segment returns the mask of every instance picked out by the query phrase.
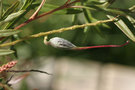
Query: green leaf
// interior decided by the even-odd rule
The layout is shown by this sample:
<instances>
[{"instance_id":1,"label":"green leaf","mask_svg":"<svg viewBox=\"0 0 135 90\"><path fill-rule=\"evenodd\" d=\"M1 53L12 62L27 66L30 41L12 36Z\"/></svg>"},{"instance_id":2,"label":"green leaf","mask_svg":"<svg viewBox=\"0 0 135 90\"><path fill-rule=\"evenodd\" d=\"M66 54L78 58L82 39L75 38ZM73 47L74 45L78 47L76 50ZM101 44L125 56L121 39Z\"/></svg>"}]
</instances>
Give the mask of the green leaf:
<instances>
[{"instance_id":1,"label":"green leaf","mask_svg":"<svg viewBox=\"0 0 135 90\"><path fill-rule=\"evenodd\" d=\"M21 10L26 10L24 13L17 18L10 22L5 28L6 29L13 28L15 23L17 23L25 14L31 10L31 8L33 8L37 5L32 5L32 3L33 3L37 0L25 0L24 3L20 9Z\"/></svg>"},{"instance_id":2,"label":"green leaf","mask_svg":"<svg viewBox=\"0 0 135 90\"><path fill-rule=\"evenodd\" d=\"M28 9L28 7L36 0L25 0L23 5L20 10L24 10Z\"/></svg>"},{"instance_id":3,"label":"green leaf","mask_svg":"<svg viewBox=\"0 0 135 90\"><path fill-rule=\"evenodd\" d=\"M2 18L3 10L2 0L0 0L0 20Z\"/></svg>"},{"instance_id":4,"label":"green leaf","mask_svg":"<svg viewBox=\"0 0 135 90\"><path fill-rule=\"evenodd\" d=\"M0 87L0 90L5 90L4 87Z\"/></svg>"},{"instance_id":5,"label":"green leaf","mask_svg":"<svg viewBox=\"0 0 135 90\"><path fill-rule=\"evenodd\" d=\"M63 9L55 12L52 14L77 14L83 12L79 9L67 8L68 9ZM42 7L41 12L46 12L50 11L59 7L59 6L54 5L50 4L46 4L44 5L46 6Z\"/></svg>"},{"instance_id":6,"label":"green leaf","mask_svg":"<svg viewBox=\"0 0 135 90\"><path fill-rule=\"evenodd\" d=\"M127 10L124 11L124 10L109 8L104 8L103 11L109 14L109 13L112 14L121 15L125 16L129 13L131 12Z\"/></svg>"},{"instance_id":7,"label":"green leaf","mask_svg":"<svg viewBox=\"0 0 135 90\"><path fill-rule=\"evenodd\" d=\"M3 78L0 78L0 84L3 80Z\"/></svg>"},{"instance_id":8,"label":"green leaf","mask_svg":"<svg viewBox=\"0 0 135 90\"><path fill-rule=\"evenodd\" d=\"M103 6L103 7L107 7L106 8L113 4L116 0L106 0L108 1L104 3Z\"/></svg>"},{"instance_id":9,"label":"green leaf","mask_svg":"<svg viewBox=\"0 0 135 90\"><path fill-rule=\"evenodd\" d=\"M132 12L135 12L135 5L133 5L133 6L128 9Z\"/></svg>"},{"instance_id":10,"label":"green leaf","mask_svg":"<svg viewBox=\"0 0 135 90\"><path fill-rule=\"evenodd\" d=\"M0 49L0 56L7 55L14 53L14 51L12 50L4 49Z\"/></svg>"},{"instance_id":11,"label":"green leaf","mask_svg":"<svg viewBox=\"0 0 135 90\"><path fill-rule=\"evenodd\" d=\"M15 13L10 14L4 21L4 22L8 22L18 17L25 12L25 10L21 10Z\"/></svg>"},{"instance_id":12,"label":"green leaf","mask_svg":"<svg viewBox=\"0 0 135 90\"><path fill-rule=\"evenodd\" d=\"M92 16L94 15L92 15L90 10L84 8L83 11L85 18L87 23L97 22L98 20L97 19ZM84 28L85 35L86 33L87 35L88 30L90 29L96 31L102 38L103 35L100 29L101 23L100 25L94 26L87 28L89 27ZM84 3L81 4L84 5Z\"/></svg>"},{"instance_id":13,"label":"green leaf","mask_svg":"<svg viewBox=\"0 0 135 90\"><path fill-rule=\"evenodd\" d=\"M93 4L96 5L101 5L105 3L106 2L102 2L95 0L81 0L82 3L85 3L93 5Z\"/></svg>"},{"instance_id":14,"label":"green leaf","mask_svg":"<svg viewBox=\"0 0 135 90\"><path fill-rule=\"evenodd\" d=\"M95 5L101 5L105 4L105 2L95 1L92 1L88 2L88 4Z\"/></svg>"},{"instance_id":15,"label":"green leaf","mask_svg":"<svg viewBox=\"0 0 135 90\"><path fill-rule=\"evenodd\" d=\"M8 30L0 30L0 37L4 37L13 35L18 33L22 31L20 30L6 29Z\"/></svg>"},{"instance_id":16,"label":"green leaf","mask_svg":"<svg viewBox=\"0 0 135 90\"><path fill-rule=\"evenodd\" d=\"M110 15L110 14L113 15L111 14L115 15L113 14L125 16L129 13L130 13L130 10L126 9L124 10L120 9L116 8L118 9L112 8L105 8L101 6L95 5L86 5L86 6L82 8L84 8L92 10L94 10L106 13Z\"/></svg>"},{"instance_id":17,"label":"green leaf","mask_svg":"<svg viewBox=\"0 0 135 90\"><path fill-rule=\"evenodd\" d=\"M3 19L4 19L9 15L15 11L16 8L17 10L18 5L19 7L20 1L19 2L18 0L14 3L3 13L2 18Z\"/></svg>"},{"instance_id":18,"label":"green leaf","mask_svg":"<svg viewBox=\"0 0 135 90\"><path fill-rule=\"evenodd\" d=\"M135 42L135 36L134 35L128 27L124 22L124 21L120 19L120 21L119 19L116 23L115 21L114 23L125 35L133 41ZM113 16L107 15L109 18L115 18Z\"/></svg>"},{"instance_id":19,"label":"green leaf","mask_svg":"<svg viewBox=\"0 0 135 90\"><path fill-rule=\"evenodd\" d=\"M129 16L127 16L127 18L133 25L135 29L135 19L133 17Z\"/></svg>"}]
</instances>

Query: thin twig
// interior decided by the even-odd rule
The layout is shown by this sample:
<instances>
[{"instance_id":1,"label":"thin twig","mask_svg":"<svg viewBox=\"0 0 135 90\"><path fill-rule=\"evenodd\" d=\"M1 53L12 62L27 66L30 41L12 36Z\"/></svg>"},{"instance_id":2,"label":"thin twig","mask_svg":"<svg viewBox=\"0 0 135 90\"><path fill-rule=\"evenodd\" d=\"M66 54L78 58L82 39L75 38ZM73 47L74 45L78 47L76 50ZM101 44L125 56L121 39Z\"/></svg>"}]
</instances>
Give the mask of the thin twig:
<instances>
[{"instance_id":1,"label":"thin twig","mask_svg":"<svg viewBox=\"0 0 135 90\"><path fill-rule=\"evenodd\" d=\"M72 2L67 4L68 1L63 5L57 8L50 11L44 13L40 15L30 19L26 21L18 26L14 28L16 30L21 28L22 27L35 20L48 15L53 13L59 10L61 10L69 7L73 4L79 2L80 2L80 0L76 0Z\"/></svg>"},{"instance_id":2,"label":"thin twig","mask_svg":"<svg viewBox=\"0 0 135 90\"><path fill-rule=\"evenodd\" d=\"M64 4L67 4L72 0L66 0L68 1Z\"/></svg>"},{"instance_id":3,"label":"thin twig","mask_svg":"<svg viewBox=\"0 0 135 90\"><path fill-rule=\"evenodd\" d=\"M36 72L43 73L48 75L52 75L52 74L44 71L31 69L32 70L7 70L4 72L13 72L18 73L31 72Z\"/></svg>"},{"instance_id":4,"label":"thin twig","mask_svg":"<svg viewBox=\"0 0 135 90\"><path fill-rule=\"evenodd\" d=\"M33 15L28 19L34 19L38 14L38 13L46 1L47 0L42 0L41 4L40 5Z\"/></svg>"},{"instance_id":5,"label":"thin twig","mask_svg":"<svg viewBox=\"0 0 135 90\"><path fill-rule=\"evenodd\" d=\"M9 81L12 81L10 80L14 77L15 73L13 73L6 82L7 85Z\"/></svg>"},{"instance_id":6,"label":"thin twig","mask_svg":"<svg viewBox=\"0 0 135 90\"><path fill-rule=\"evenodd\" d=\"M23 39L16 40L12 42L1 44L0 43L0 47L4 47L14 45L25 40L32 39L30 38L35 38L43 36L47 36L51 34L58 33L60 33L66 31L74 30L78 28L83 28L89 26L94 26L98 24L110 22L115 21L116 18L112 18L112 19L103 20L92 23L88 23L80 25L75 25L70 27L64 28L53 30L46 32L41 32L37 34L32 35L27 37L21 38Z\"/></svg>"}]
</instances>

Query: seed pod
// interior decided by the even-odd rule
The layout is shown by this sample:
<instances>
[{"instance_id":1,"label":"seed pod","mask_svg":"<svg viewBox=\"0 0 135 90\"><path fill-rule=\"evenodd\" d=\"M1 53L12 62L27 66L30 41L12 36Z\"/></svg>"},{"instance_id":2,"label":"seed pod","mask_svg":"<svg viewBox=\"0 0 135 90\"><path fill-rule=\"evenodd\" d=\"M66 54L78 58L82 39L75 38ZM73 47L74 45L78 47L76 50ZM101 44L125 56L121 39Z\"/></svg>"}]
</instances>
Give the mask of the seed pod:
<instances>
[{"instance_id":1,"label":"seed pod","mask_svg":"<svg viewBox=\"0 0 135 90\"><path fill-rule=\"evenodd\" d=\"M48 44L56 48L70 49L77 47L76 46L67 40L64 39L59 37L55 37L53 38L48 41Z\"/></svg>"},{"instance_id":2,"label":"seed pod","mask_svg":"<svg viewBox=\"0 0 135 90\"><path fill-rule=\"evenodd\" d=\"M56 48L70 49L73 50L83 50L87 49L98 48L111 47L122 47L128 44L130 42L128 41L125 43L121 45L105 45L93 46L79 47L76 46L67 40L64 39L59 37L55 37L49 40L50 41L45 40L48 38L46 37L44 38L44 42L46 45L50 45Z\"/></svg>"}]
</instances>

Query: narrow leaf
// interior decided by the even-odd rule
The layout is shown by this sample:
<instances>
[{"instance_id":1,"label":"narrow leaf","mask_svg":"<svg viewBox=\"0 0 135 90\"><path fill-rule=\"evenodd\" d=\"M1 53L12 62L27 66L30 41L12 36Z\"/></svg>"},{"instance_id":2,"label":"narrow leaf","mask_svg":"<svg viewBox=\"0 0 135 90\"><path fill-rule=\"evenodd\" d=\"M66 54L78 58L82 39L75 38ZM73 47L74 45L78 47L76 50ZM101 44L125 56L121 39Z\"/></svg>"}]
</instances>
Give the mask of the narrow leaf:
<instances>
[{"instance_id":1,"label":"narrow leaf","mask_svg":"<svg viewBox=\"0 0 135 90\"><path fill-rule=\"evenodd\" d=\"M29 74L30 73L26 73L22 75L12 79L12 80L7 83L11 85L16 84L27 77Z\"/></svg>"},{"instance_id":2,"label":"narrow leaf","mask_svg":"<svg viewBox=\"0 0 135 90\"><path fill-rule=\"evenodd\" d=\"M68 9L63 9L55 12L52 14L75 14L83 12L79 9L67 8ZM42 7L41 12L45 12L58 8L59 6L54 5L50 4L46 4L44 5L46 6Z\"/></svg>"},{"instance_id":3,"label":"narrow leaf","mask_svg":"<svg viewBox=\"0 0 135 90\"><path fill-rule=\"evenodd\" d=\"M2 18L3 10L2 0L0 0L0 20Z\"/></svg>"},{"instance_id":4,"label":"narrow leaf","mask_svg":"<svg viewBox=\"0 0 135 90\"><path fill-rule=\"evenodd\" d=\"M3 80L3 78L0 78L0 84Z\"/></svg>"},{"instance_id":5,"label":"narrow leaf","mask_svg":"<svg viewBox=\"0 0 135 90\"><path fill-rule=\"evenodd\" d=\"M5 30L0 30L0 37L4 37L13 35L18 33L22 30L18 30L9 29Z\"/></svg>"},{"instance_id":6,"label":"narrow leaf","mask_svg":"<svg viewBox=\"0 0 135 90\"><path fill-rule=\"evenodd\" d=\"M129 16L127 16L127 18L133 25L135 29L135 19L133 17Z\"/></svg>"},{"instance_id":7,"label":"narrow leaf","mask_svg":"<svg viewBox=\"0 0 135 90\"><path fill-rule=\"evenodd\" d=\"M133 6L128 9L132 12L135 12L135 5L133 5Z\"/></svg>"},{"instance_id":8,"label":"narrow leaf","mask_svg":"<svg viewBox=\"0 0 135 90\"><path fill-rule=\"evenodd\" d=\"M14 3L3 13L2 18L4 19L9 15L15 11L15 8L16 10L19 5L20 1L19 2L18 0Z\"/></svg>"},{"instance_id":9,"label":"narrow leaf","mask_svg":"<svg viewBox=\"0 0 135 90\"><path fill-rule=\"evenodd\" d=\"M31 4L37 0L25 0L24 3L20 9L21 10L26 10L24 13L17 18L10 22L5 28L6 29L13 28L14 24L18 22L25 14L31 10L31 8L33 8L37 5L33 5Z\"/></svg>"},{"instance_id":10,"label":"narrow leaf","mask_svg":"<svg viewBox=\"0 0 135 90\"><path fill-rule=\"evenodd\" d=\"M14 53L14 51L13 50L1 49L0 50L0 56L4 55L8 55Z\"/></svg>"},{"instance_id":11,"label":"narrow leaf","mask_svg":"<svg viewBox=\"0 0 135 90\"><path fill-rule=\"evenodd\" d=\"M134 35L128 27L124 22L124 21L120 19L119 21L113 23L125 34L125 35L133 41L135 42L135 36ZM113 16L107 15L109 18L115 18Z\"/></svg>"},{"instance_id":12,"label":"narrow leaf","mask_svg":"<svg viewBox=\"0 0 135 90\"><path fill-rule=\"evenodd\" d=\"M36 0L25 0L23 6L22 5L21 10L25 10L29 8L28 7Z\"/></svg>"},{"instance_id":13,"label":"narrow leaf","mask_svg":"<svg viewBox=\"0 0 135 90\"><path fill-rule=\"evenodd\" d=\"M4 22L8 22L18 17L25 12L25 10L21 10L15 13L10 14L4 21Z\"/></svg>"},{"instance_id":14,"label":"narrow leaf","mask_svg":"<svg viewBox=\"0 0 135 90\"><path fill-rule=\"evenodd\" d=\"M123 10L118 8L117 9L115 8L106 8L102 6L94 5L87 5L84 7L83 8L91 9L89 10L94 10L106 13L110 15L111 14L113 14L125 16L129 13L130 13L130 10L126 9Z\"/></svg>"}]
</instances>

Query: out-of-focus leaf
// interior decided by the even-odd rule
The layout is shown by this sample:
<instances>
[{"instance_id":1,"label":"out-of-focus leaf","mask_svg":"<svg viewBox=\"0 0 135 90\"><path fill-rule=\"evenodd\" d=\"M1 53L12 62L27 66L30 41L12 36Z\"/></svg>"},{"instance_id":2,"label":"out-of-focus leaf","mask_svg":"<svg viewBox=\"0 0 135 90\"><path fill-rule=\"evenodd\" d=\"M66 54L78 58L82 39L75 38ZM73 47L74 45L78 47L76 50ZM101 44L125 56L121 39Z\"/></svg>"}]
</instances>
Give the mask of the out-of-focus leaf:
<instances>
[{"instance_id":1,"label":"out-of-focus leaf","mask_svg":"<svg viewBox=\"0 0 135 90\"><path fill-rule=\"evenodd\" d=\"M37 0L25 0L23 6L22 5L21 10L25 10L35 1Z\"/></svg>"},{"instance_id":2,"label":"out-of-focus leaf","mask_svg":"<svg viewBox=\"0 0 135 90\"><path fill-rule=\"evenodd\" d=\"M126 16L129 12L130 14L130 11L128 10L123 11L125 10L123 10L110 8L106 8L104 9L103 9L106 13L110 13L120 15Z\"/></svg>"},{"instance_id":3,"label":"out-of-focus leaf","mask_svg":"<svg viewBox=\"0 0 135 90\"><path fill-rule=\"evenodd\" d=\"M133 25L135 29L135 19L129 16L127 16L128 19Z\"/></svg>"},{"instance_id":4,"label":"out-of-focus leaf","mask_svg":"<svg viewBox=\"0 0 135 90\"><path fill-rule=\"evenodd\" d=\"M19 5L20 1L19 2L18 0L14 3L3 13L2 18L3 19L4 19L9 15L15 11L15 8L16 10Z\"/></svg>"},{"instance_id":5,"label":"out-of-focus leaf","mask_svg":"<svg viewBox=\"0 0 135 90\"><path fill-rule=\"evenodd\" d=\"M0 56L7 55L14 53L14 51L12 50L4 49L0 49Z\"/></svg>"},{"instance_id":6,"label":"out-of-focus leaf","mask_svg":"<svg viewBox=\"0 0 135 90\"><path fill-rule=\"evenodd\" d=\"M135 5L133 5L133 6L128 9L132 12L135 12Z\"/></svg>"},{"instance_id":7,"label":"out-of-focus leaf","mask_svg":"<svg viewBox=\"0 0 135 90\"><path fill-rule=\"evenodd\" d=\"M135 19L135 5L134 5L128 9L131 11L130 16L134 17Z\"/></svg>"},{"instance_id":8,"label":"out-of-focus leaf","mask_svg":"<svg viewBox=\"0 0 135 90\"><path fill-rule=\"evenodd\" d=\"M0 78L0 82L4 81L3 80L3 78Z\"/></svg>"},{"instance_id":9,"label":"out-of-focus leaf","mask_svg":"<svg viewBox=\"0 0 135 90\"><path fill-rule=\"evenodd\" d=\"M2 18L3 10L2 0L0 0L0 20Z\"/></svg>"},{"instance_id":10,"label":"out-of-focus leaf","mask_svg":"<svg viewBox=\"0 0 135 90\"><path fill-rule=\"evenodd\" d=\"M79 20L78 19L78 14L73 14L72 17L72 24L74 25L78 24ZM78 6L82 3L75 3L75 5L79 5Z\"/></svg>"},{"instance_id":11,"label":"out-of-focus leaf","mask_svg":"<svg viewBox=\"0 0 135 90\"><path fill-rule=\"evenodd\" d=\"M102 6L106 8L113 4L116 0L107 0L107 2L105 2Z\"/></svg>"},{"instance_id":12,"label":"out-of-focus leaf","mask_svg":"<svg viewBox=\"0 0 135 90\"><path fill-rule=\"evenodd\" d=\"M15 78L8 82L9 85L12 85L17 83L21 81L26 78L29 74L30 73L26 73L22 75Z\"/></svg>"},{"instance_id":13,"label":"out-of-focus leaf","mask_svg":"<svg viewBox=\"0 0 135 90\"><path fill-rule=\"evenodd\" d=\"M72 8L66 9L65 11L63 11L63 14L78 14L78 13L81 13L82 11L77 9L72 9ZM65 12L65 13L64 13Z\"/></svg>"},{"instance_id":14,"label":"out-of-focus leaf","mask_svg":"<svg viewBox=\"0 0 135 90\"><path fill-rule=\"evenodd\" d=\"M34 9L36 9L34 8L39 6L41 2L35 2L31 4L31 8Z\"/></svg>"},{"instance_id":15,"label":"out-of-focus leaf","mask_svg":"<svg viewBox=\"0 0 135 90\"><path fill-rule=\"evenodd\" d=\"M102 2L93 0L81 0L82 3L85 3L93 5L93 4L96 5L101 5L105 3L106 2Z\"/></svg>"},{"instance_id":16,"label":"out-of-focus leaf","mask_svg":"<svg viewBox=\"0 0 135 90\"><path fill-rule=\"evenodd\" d=\"M113 14L126 16L129 12L130 14L130 10L126 9L128 10L123 10L116 8L118 9L112 8L105 8L101 6L93 5L86 5L86 7L83 8L86 8L87 7L87 9L99 11L101 12L101 11L108 14Z\"/></svg>"},{"instance_id":17,"label":"out-of-focus leaf","mask_svg":"<svg viewBox=\"0 0 135 90\"><path fill-rule=\"evenodd\" d=\"M6 30L0 30L0 37L4 37L13 35L18 33L22 30L17 30L10 29Z\"/></svg>"},{"instance_id":18,"label":"out-of-focus leaf","mask_svg":"<svg viewBox=\"0 0 135 90\"><path fill-rule=\"evenodd\" d=\"M10 14L6 19L0 22L0 25L4 25L2 24L9 22L23 14L25 11L26 10L21 10L15 13Z\"/></svg>"},{"instance_id":19,"label":"out-of-focus leaf","mask_svg":"<svg viewBox=\"0 0 135 90\"><path fill-rule=\"evenodd\" d=\"M52 14L75 14L83 12L79 9L67 8L68 9L63 9L55 12ZM54 9L60 7L58 6L49 4L45 4L45 5L46 6L42 7L41 12L46 12Z\"/></svg>"},{"instance_id":20,"label":"out-of-focus leaf","mask_svg":"<svg viewBox=\"0 0 135 90\"><path fill-rule=\"evenodd\" d=\"M90 23L98 21L97 19L93 17L90 10L84 8L83 11L85 18L87 23ZM90 29L96 31L102 38L103 36L103 35L100 29L101 23L100 25L94 26L87 28L89 27L84 28L84 31L87 35L87 31ZM84 3L81 4L84 5Z\"/></svg>"},{"instance_id":21,"label":"out-of-focus leaf","mask_svg":"<svg viewBox=\"0 0 135 90\"><path fill-rule=\"evenodd\" d=\"M8 29L13 27L15 23L21 19L25 14L31 10L31 8L33 8L37 5L32 5L32 3L33 3L37 0L25 0L24 3L20 9L21 10L26 10L24 13L17 18L10 22L4 29Z\"/></svg>"},{"instance_id":22,"label":"out-of-focus leaf","mask_svg":"<svg viewBox=\"0 0 135 90\"><path fill-rule=\"evenodd\" d=\"M10 14L4 21L4 22L8 22L18 17L25 12L25 10L21 10L15 13Z\"/></svg>"},{"instance_id":23,"label":"out-of-focus leaf","mask_svg":"<svg viewBox=\"0 0 135 90\"><path fill-rule=\"evenodd\" d=\"M5 90L4 87L0 87L0 90Z\"/></svg>"},{"instance_id":24,"label":"out-of-focus leaf","mask_svg":"<svg viewBox=\"0 0 135 90\"><path fill-rule=\"evenodd\" d=\"M96 5L101 5L105 4L105 2L95 1L91 1L87 4Z\"/></svg>"},{"instance_id":25,"label":"out-of-focus leaf","mask_svg":"<svg viewBox=\"0 0 135 90\"><path fill-rule=\"evenodd\" d=\"M125 35L133 41L135 42L135 36L134 35L128 27L124 22L124 21L120 19L119 21L113 23L125 34ZM109 18L115 18L113 16L107 15Z\"/></svg>"}]
</instances>

